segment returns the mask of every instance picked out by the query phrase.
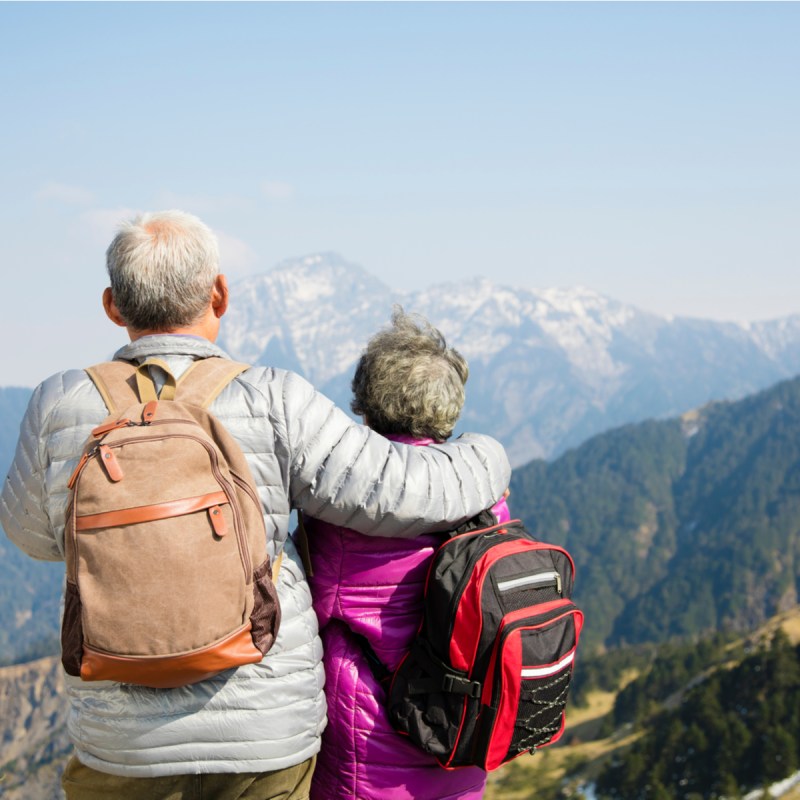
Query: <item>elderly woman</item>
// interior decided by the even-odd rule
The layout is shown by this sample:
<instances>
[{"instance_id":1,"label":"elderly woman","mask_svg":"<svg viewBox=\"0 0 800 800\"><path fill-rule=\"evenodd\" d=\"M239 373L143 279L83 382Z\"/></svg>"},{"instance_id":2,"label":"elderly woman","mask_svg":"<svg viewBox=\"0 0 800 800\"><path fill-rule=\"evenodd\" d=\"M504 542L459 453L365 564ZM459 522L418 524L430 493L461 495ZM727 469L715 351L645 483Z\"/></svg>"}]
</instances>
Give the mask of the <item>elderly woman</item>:
<instances>
[{"instance_id":1,"label":"elderly woman","mask_svg":"<svg viewBox=\"0 0 800 800\"><path fill-rule=\"evenodd\" d=\"M428 565L443 537L431 534L412 540L372 538L316 520L306 520L313 575L310 580L324 646L328 724L312 785L311 800L475 800L483 795L486 773L475 767L446 772L434 759L392 730L385 708L385 692L369 663L375 657L390 670L395 670L412 641L422 616L423 585ZM396 309L391 327L371 338L358 364L353 381L352 410L363 417L365 424L390 439L421 446L444 441L450 436L463 406L468 367L461 354L447 346L441 333L421 317L413 318ZM503 499L492 508L499 521L509 520L508 510Z\"/></svg>"}]
</instances>

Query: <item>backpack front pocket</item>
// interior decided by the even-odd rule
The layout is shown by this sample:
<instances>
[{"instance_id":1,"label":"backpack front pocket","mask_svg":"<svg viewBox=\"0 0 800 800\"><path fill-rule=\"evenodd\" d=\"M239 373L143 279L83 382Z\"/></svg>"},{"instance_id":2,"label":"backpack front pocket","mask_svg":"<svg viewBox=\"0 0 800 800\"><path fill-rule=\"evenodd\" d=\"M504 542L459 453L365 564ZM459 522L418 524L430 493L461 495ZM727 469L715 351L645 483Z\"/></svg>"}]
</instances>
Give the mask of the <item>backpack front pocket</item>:
<instances>
[{"instance_id":1,"label":"backpack front pocket","mask_svg":"<svg viewBox=\"0 0 800 800\"><path fill-rule=\"evenodd\" d=\"M505 620L488 670L479 723L479 748L483 756L485 769L490 770L516 756L556 741L563 732L565 720L564 713L577 644L583 623L583 613L568 600L554 602L535 617L510 614Z\"/></svg>"}]
</instances>

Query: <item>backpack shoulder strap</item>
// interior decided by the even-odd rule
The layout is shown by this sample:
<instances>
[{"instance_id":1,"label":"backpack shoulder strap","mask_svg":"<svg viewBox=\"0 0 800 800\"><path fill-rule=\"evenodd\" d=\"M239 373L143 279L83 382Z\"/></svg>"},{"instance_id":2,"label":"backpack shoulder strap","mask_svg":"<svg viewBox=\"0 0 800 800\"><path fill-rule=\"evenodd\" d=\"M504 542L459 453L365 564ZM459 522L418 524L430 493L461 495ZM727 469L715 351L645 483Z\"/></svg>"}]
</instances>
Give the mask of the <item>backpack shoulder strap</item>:
<instances>
[{"instance_id":1,"label":"backpack shoulder strap","mask_svg":"<svg viewBox=\"0 0 800 800\"><path fill-rule=\"evenodd\" d=\"M305 570L307 577L313 577L314 573L311 558L309 540L307 530L305 526L303 512L298 510L297 515L298 526L292 535L293 540Z\"/></svg>"},{"instance_id":2,"label":"backpack shoulder strap","mask_svg":"<svg viewBox=\"0 0 800 800\"><path fill-rule=\"evenodd\" d=\"M233 361L228 359L215 356L195 361L178 379L174 399L207 409L228 384L244 371L250 368L250 365Z\"/></svg>"},{"instance_id":3,"label":"backpack shoulder strap","mask_svg":"<svg viewBox=\"0 0 800 800\"><path fill-rule=\"evenodd\" d=\"M118 412L131 405L140 402L144 403L155 400L173 400L176 389L176 381L166 361L151 357L138 366L124 361L105 362L85 369L101 395L110 413ZM166 374L166 381L159 396L154 382L149 373L149 366L158 366Z\"/></svg>"},{"instance_id":4,"label":"backpack shoulder strap","mask_svg":"<svg viewBox=\"0 0 800 800\"><path fill-rule=\"evenodd\" d=\"M470 519L461 524L458 528L447 532L448 537L454 537L461 534L485 529L494 527L499 525L497 519L490 509L485 509Z\"/></svg>"},{"instance_id":5,"label":"backpack shoulder strap","mask_svg":"<svg viewBox=\"0 0 800 800\"><path fill-rule=\"evenodd\" d=\"M104 402L110 414L117 412L139 401L136 383L136 366L130 363L122 361L114 361L101 363L87 368L85 370L101 395Z\"/></svg>"}]
</instances>

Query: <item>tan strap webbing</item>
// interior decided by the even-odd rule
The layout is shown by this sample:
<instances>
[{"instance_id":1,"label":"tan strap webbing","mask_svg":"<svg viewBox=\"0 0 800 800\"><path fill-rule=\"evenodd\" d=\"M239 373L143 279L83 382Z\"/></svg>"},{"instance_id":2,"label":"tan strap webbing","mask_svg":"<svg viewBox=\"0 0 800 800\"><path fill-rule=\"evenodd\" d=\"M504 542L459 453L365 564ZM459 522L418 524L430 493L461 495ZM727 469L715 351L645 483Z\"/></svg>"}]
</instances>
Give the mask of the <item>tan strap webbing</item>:
<instances>
[{"instance_id":1,"label":"tan strap webbing","mask_svg":"<svg viewBox=\"0 0 800 800\"><path fill-rule=\"evenodd\" d=\"M202 407L206 409L232 380L247 369L249 365L218 357L196 360L176 381L165 361L155 358L149 359L138 366L122 361L105 362L85 369L96 386L111 414L119 411L138 402L148 402L155 399L166 400L176 399ZM157 366L165 372L167 379L159 397L156 393L155 385L148 372L150 365Z\"/></svg>"},{"instance_id":2,"label":"tan strap webbing","mask_svg":"<svg viewBox=\"0 0 800 800\"><path fill-rule=\"evenodd\" d=\"M129 406L139 402L136 380L136 367L128 362L118 361L100 363L90 367L85 370L95 385L102 397L111 415Z\"/></svg>"},{"instance_id":3,"label":"tan strap webbing","mask_svg":"<svg viewBox=\"0 0 800 800\"><path fill-rule=\"evenodd\" d=\"M272 578L273 584L277 583L279 573L282 561L284 556L283 550L277 557L272 566Z\"/></svg>"},{"instance_id":4,"label":"tan strap webbing","mask_svg":"<svg viewBox=\"0 0 800 800\"><path fill-rule=\"evenodd\" d=\"M136 367L136 378L139 400L144 403L159 400L174 400L176 391L176 380L168 364L164 360L156 358L149 358ZM157 366L165 373L166 379L160 393L156 390L156 384L149 371L149 366Z\"/></svg>"},{"instance_id":5,"label":"tan strap webbing","mask_svg":"<svg viewBox=\"0 0 800 800\"><path fill-rule=\"evenodd\" d=\"M160 399L165 400L174 399L176 382L167 363L160 359L153 358L147 360L138 366L127 362L120 361L106 362L85 369L100 393L110 413L116 413L137 402L147 402ZM167 378L159 397L154 382L149 373L150 365L160 367L165 373Z\"/></svg>"}]
</instances>

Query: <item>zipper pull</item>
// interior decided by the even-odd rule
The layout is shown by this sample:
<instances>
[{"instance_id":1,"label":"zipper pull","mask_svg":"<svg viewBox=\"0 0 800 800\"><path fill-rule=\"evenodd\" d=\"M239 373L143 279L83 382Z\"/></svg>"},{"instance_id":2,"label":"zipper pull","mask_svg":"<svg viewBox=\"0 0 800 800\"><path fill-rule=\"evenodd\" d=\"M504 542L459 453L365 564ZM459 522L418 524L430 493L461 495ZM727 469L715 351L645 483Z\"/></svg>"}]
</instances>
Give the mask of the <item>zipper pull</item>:
<instances>
[{"instance_id":1,"label":"zipper pull","mask_svg":"<svg viewBox=\"0 0 800 800\"><path fill-rule=\"evenodd\" d=\"M221 538L228 534L228 530L220 505L216 505L208 508L208 516L215 534Z\"/></svg>"},{"instance_id":2,"label":"zipper pull","mask_svg":"<svg viewBox=\"0 0 800 800\"><path fill-rule=\"evenodd\" d=\"M95 428L91 432L92 437L99 437L113 430L123 427L129 426L133 424L130 419L126 418L101 425Z\"/></svg>"},{"instance_id":3,"label":"zipper pull","mask_svg":"<svg viewBox=\"0 0 800 800\"><path fill-rule=\"evenodd\" d=\"M157 408L158 401L150 401L146 403L142 412L142 424L150 424L153 420L155 416Z\"/></svg>"},{"instance_id":4,"label":"zipper pull","mask_svg":"<svg viewBox=\"0 0 800 800\"><path fill-rule=\"evenodd\" d=\"M106 445L99 445L99 457L101 462L111 481L118 482L123 479L123 473L116 457L113 451Z\"/></svg>"}]
</instances>

